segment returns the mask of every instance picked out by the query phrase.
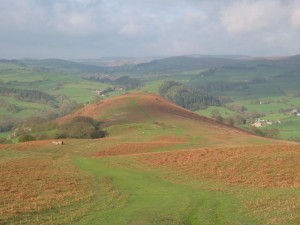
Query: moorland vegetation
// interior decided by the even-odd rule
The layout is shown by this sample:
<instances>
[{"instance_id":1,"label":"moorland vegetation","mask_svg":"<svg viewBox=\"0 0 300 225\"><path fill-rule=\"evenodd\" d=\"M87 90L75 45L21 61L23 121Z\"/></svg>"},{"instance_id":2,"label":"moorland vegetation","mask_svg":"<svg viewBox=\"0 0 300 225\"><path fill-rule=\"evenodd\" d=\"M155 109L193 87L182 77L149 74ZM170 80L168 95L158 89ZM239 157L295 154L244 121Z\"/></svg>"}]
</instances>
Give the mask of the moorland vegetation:
<instances>
[{"instance_id":1,"label":"moorland vegetation","mask_svg":"<svg viewBox=\"0 0 300 225\"><path fill-rule=\"evenodd\" d=\"M88 105L57 120L56 126L61 126L66 132L71 130L70 121L80 128L83 124L90 131L95 131L101 121L100 128L109 133L107 137L98 139L64 139L64 145L54 145L51 140L32 141L24 143L0 145L0 196L0 224L96 224L128 225L137 224L157 225L190 224L196 225L205 224L247 224L262 225L266 224L287 225L299 224L300 195L299 191L300 149L299 144L259 137L243 130L229 126L199 115L181 107L155 94L136 93L132 94L128 93ZM43 125L51 127L53 124Z\"/></svg>"}]
</instances>

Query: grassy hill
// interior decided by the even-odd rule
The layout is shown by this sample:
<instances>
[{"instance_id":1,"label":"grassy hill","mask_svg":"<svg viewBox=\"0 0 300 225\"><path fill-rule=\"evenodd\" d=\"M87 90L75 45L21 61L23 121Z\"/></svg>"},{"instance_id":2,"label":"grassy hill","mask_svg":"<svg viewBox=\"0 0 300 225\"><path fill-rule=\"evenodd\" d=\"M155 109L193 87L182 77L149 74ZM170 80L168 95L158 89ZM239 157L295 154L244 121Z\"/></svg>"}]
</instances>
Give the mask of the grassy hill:
<instances>
[{"instance_id":1,"label":"grassy hill","mask_svg":"<svg viewBox=\"0 0 300 225\"><path fill-rule=\"evenodd\" d=\"M168 225L183 224L298 224L300 220L299 213L300 194L299 190L300 146L294 143L261 138L231 127L220 124L175 105L156 95L139 93L124 95L90 105L58 121L63 123L79 115L89 116L105 122L106 131L110 134L105 138L90 140L64 139L64 145L54 145L51 140L39 141L9 145L0 145L0 195L0 223L15 224L131 224Z\"/></svg>"},{"instance_id":2,"label":"grassy hill","mask_svg":"<svg viewBox=\"0 0 300 225\"><path fill-rule=\"evenodd\" d=\"M172 133L172 136L189 140L198 143L198 140L201 140L203 145L215 145L223 143L223 140L230 140L233 142L243 142L245 137L258 141L263 140L250 134L243 130L222 124L206 117L201 116L172 103L163 98L158 95L141 93L133 93L131 94L126 94L108 99L106 99L94 104L88 105L73 113L57 120L60 123L65 123L78 116L83 116L90 117L99 121L103 122L103 126L107 128L108 133L122 135L122 130L124 130L133 136L142 136L147 140L165 133Z\"/></svg>"},{"instance_id":3,"label":"grassy hill","mask_svg":"<svg viewBox=\"0 0 300 225\"><path fill-rule=\"evenodd\" d=\"M145 85L142 90L154 93L158 93L159 86L166 80L171 80L183 83L194 88L204 89L210 95L218 97L226 98L228 102L224 103L222 107L216 108L219 112L227 112L221 115L228 118L232 115L243 115L249 122L247 127L257 119L261 119L274 121L278 120L282 121L282 125L275 125L263 127L262 129L269 129L276 128L280 131L279 138L286 139L299 140L300 134L297 130L299 125L300 117L291 116L290 112L295 109L300 110L299 98L300 72L299 64L300 66L299 56L266 58L211 56L187 57L183 56L158 60L145 64L141 64L139 69L133 70L131 72L144 81ZM197 112L210 116L212 111L217 110L208 108ZM231 109L236 105L245 107L245 112L235 111ZM260 115L255 118L247 115Z\"/></svg>"}]
</instances>

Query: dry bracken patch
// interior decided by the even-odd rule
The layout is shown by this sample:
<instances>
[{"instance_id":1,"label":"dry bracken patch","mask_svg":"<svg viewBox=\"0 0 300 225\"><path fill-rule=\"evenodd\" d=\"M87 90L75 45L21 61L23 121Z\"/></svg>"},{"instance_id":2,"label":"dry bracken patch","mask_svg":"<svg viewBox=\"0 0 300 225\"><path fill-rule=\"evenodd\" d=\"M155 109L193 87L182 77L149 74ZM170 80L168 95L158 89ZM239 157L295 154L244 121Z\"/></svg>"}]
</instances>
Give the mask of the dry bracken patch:
<instances>
[{"instance_id":1,"label":"dry bracken patch","mask_svg":"<svg viewBox=\"0 0 300 225\"><path fill-rule=\"evenodd\" d=\"M240 185L258 187L289 187L296 188L300 187L300 145L269 145L258 147L238 147L211 149L201 149L184 151L168 152L148 154L143 154L138 157L141 162L157 167L163 167L174 171L181 172L188 176L192 176L196 179L203 179L212 180L231 185Z\"/></svg>"},{"instance_id":2,"label":"dry bracken patch","mask_svg":"<svg viewBox=\"0 0 300 225\"><path fill-rule=\"evenodd\" d=\"M135 154L149 152L153 150L157 150L157 149L166 147L174 145L179 143L161 141L163 142L143 142L129 143L125 143L114 146L107 148L100 152L93 154L93 156L102 157L108 156L125 155Z\"/></svg>"},{"instance_id":3,"label":"dry bracken patch","mask_svg":"<svg viewBox=\"0 0 300 225\"><path fill-rule=\"evenodd\" d=\"M281 195L283 196L265 196L259 199L252 201L246 203L245 206L244 211L248 214L252 216L259 216L263 215L264 218L266 218L266 225L276 225L287 224L287 220L289 224L298 224L300 220L300 196Z\"/></svg>"},{"instance_id":4,"label":"dry bracken patch","mask_svg":"<svg viewBox=\"0 0 300 225\"><path fill-rule=\"evenodd\" d=\"M63 207L78 203L87 200L92 196L92 192L90 191L91 179L87 174L77 170L66 160L53 160L50 158L22 158L20 159L7 160L0 164L0 223L12 223L18 221L27 221L28 224L41 223L45 224L47 221L32 220L33 216L36 218L39 213L46 210L60 211ZM44 219L48 219L48 223L55 218L45 216Z\"/></svg>"}]
</instances>

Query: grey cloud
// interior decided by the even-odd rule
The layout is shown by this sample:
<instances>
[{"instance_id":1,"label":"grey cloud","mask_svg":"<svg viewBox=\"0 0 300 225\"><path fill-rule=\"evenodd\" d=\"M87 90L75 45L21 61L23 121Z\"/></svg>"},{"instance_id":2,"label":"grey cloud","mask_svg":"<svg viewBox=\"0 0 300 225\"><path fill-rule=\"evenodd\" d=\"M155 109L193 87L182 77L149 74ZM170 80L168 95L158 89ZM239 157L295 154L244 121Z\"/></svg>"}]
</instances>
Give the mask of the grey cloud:
<instances>
[{"instance_id":1,"label":"grey cloud","mask_svg":"<svg viewBox=\"0 0 300 225\"><path fill-rule=\"evenodd\" d=\"M296 29L298 29L300 32L300 2L299 5L295 7L295 8L292 14L291 19L292 26Z\"/></svg>"},{"instance_id":2,"label":"grey cloud","mask_svg":"<svg viewBox=\"0 0 300 225\"><path fill-rule=\"evenodd\" d=\"M269 0L264 0L260 1L238 1L234 2L228 6L224 9L221 16L221 20L226 30L231 33L243 33L254 32L266 29L275 25L280 21L285 20L288 14L288 11L285 5L279 1Z\"/></svg>"},{"instance_id":3,"label":"grey cloud","mask_svg":"<svg viewBox=\"0 0 300 225\"><path fill-rule=\"evenodd\" d=\"M110 56L149 56L189 54L249 54L258 55L281 54L297 54L300 50L299 42L300 20L300 5L297 0L280 1L276 0L228 0L224 1L208 0L73 0L55 0L51 1L35 0L0 0L0 27L2 31L0 38L0 58L11 57L52 57L75 58Z\"/></svg>"}]
</instances>

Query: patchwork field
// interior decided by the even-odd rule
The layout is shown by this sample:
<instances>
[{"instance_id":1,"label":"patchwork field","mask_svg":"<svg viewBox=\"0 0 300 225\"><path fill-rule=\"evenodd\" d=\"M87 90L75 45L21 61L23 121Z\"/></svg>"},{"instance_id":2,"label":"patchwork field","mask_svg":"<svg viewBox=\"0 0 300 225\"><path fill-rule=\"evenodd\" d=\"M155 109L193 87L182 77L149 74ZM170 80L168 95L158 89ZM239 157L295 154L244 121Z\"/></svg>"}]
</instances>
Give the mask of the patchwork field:
<instances>
[{"instance_id":1,"label":"patchwork field","mask_svg":"<svg viewBox=\"0 0 300 225\"><path fill-rule=\"evenodd\" d=\"M221 124L191 112L166 101L155 95L128 94L93 105L89 105L77 112L58 121L62 124L75 116L84 115L103 120L108 137L100 139L86 140L64 139L64 145L53 145L51 140L5 145L0 145L0 224L96 224L129 225L220 224L286 224L294 225L300 223L300 145L295 143L262 138L232 127Z\"/></svg>"}]
</instances>

